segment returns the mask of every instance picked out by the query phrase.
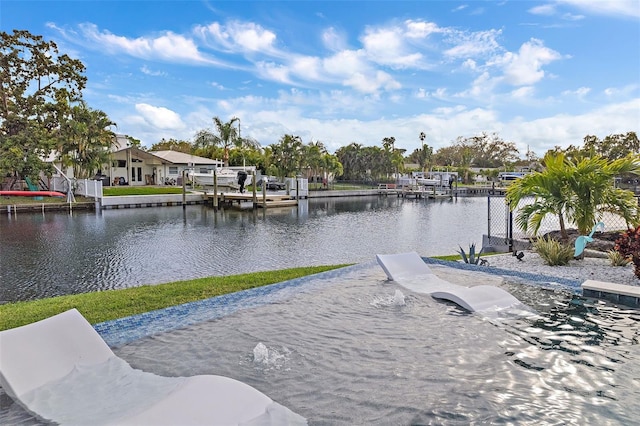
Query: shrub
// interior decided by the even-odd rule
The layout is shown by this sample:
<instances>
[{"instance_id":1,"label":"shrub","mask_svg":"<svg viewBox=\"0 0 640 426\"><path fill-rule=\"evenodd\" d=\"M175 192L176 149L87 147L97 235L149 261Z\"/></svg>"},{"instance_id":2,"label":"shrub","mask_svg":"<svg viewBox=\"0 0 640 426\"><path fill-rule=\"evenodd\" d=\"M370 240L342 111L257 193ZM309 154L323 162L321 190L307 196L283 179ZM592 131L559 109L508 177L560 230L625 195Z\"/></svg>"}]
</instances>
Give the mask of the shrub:
<instances>
[{"instance_id":1,"label":"shrub","mask_svg":"<svg viewBox=\"0 0 640 426\"><path fill-rule=\"evenodd\" d=\"M630 257L635 267L634 273L640 280L640 226L634 229L630 229L620 235L620 237L615 241L614 250L618 252L625 257Z\"/></svg>"},{"instance_id":2,"label":"shrub","mask_svg":"<svg viewBox=\"0 0 640 426\"><path fill-rule=\"evenodd\" d=\"M482 253L482 249L476 255L475 250L475 243L474 243L470 245L469 250L469 256L467 256L464 250L459 245L460 249L458 252L461 256L465 263L475 264L477 265L480 261L480 254Z\"/></svg>"},{"instance_id":3,"label":"shrub","mask_svg":"<svg viewBox=\"0 0 640 426\"><path fill-rule=\"evenodd\" d=\"M612 266L627 266L631 261L631 260L630 256L627 256L622 254L618 251L614 250L610 250L607 252L607 256Z\"/></svg>"},{"instance_id":4,"label":"shrub","mask_svg":"<svg viewBox=\"0 0 640 426\"><path fill-rule=\"evenodd\" d=\"M555 266L567 265L574 256L574 248L570 245L564 244L550 237L543 237L536 240L533 244L533 248L548 265Z\"/></svg>"}]
</instances>

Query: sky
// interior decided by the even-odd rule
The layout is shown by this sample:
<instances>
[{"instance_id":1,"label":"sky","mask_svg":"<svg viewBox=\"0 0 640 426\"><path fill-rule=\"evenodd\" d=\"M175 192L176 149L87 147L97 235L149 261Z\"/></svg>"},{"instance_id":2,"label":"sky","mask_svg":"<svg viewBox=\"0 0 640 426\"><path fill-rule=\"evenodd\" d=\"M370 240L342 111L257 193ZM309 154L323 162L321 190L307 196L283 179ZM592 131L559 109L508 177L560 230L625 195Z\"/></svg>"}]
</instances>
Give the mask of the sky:
<instances>
[{"instance_id":1,"label":"sky","mask_svg":"<svg viewBox=\"0 0 640 426\"><path fill-rule=\"evenodd\" d=\"M61 52L81 60L86 67L87 86L82 95L90 108L102 110L118 125L112 130L138 139L148 148L164 138L191 141L198 130L213 129L213 116L225 121L238 117L242 137L252 137L264 146L276 143L286 134L301 136L304 143L321 141L330 152L354 142L366 146L382 146L382 138L393 136L407 155L421 146L420 132L427 134L424 142L435 150L451 145L457 138L495 132L506 142L514 142L523 159L528 149L540 156L553 147L581 146L585 137L640 131L640 0L364 1L56 1L0 0L0 31L27 30L57 44Z\"/></svg>"}]
</instances>

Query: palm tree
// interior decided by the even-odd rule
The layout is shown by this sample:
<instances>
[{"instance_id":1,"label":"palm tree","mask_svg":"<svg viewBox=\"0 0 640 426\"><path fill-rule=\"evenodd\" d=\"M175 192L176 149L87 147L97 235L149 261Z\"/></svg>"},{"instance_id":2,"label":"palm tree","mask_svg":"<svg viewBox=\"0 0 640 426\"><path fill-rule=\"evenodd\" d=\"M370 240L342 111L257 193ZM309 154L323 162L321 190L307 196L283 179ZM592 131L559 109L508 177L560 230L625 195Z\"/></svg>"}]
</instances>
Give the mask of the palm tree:
<instances>
[{"instance_id":1,"label":"palm tree","mask_svg":"<svg viewBox=\"0 0 640 426\"><path fill-rule=\"evenodd\" d=\"M387 137L383 138L382 143L384 149L388 156L391 167L390 169L393 174L393 166L397 159L395 155L395 137ZM396 178L398 172L397 167L395 170Z\"/></svg>"},{"instance_id":2,"label":"palm tree","mask_svg":"<svg viewBox=\"0 0 640 426\"><path fill-rule=\"evenodd\" d=\"M229 149L232 144L236 144L239 137L239 128L234 124L240 121L240 119L234 116L229 122L224 122L217 116L212 118L215 126L216 134L207 129L198 131L195 137L195 146L205 151L212 152L212 148L218 145L222 145L223 149L223 159L225 167L229 165Z\"/></svg>"},{"instance_id":3,"label":"palm tree","mask_svg":"<svg viewBox=\"0 0 640 426\"><path fill-rule=\"evenodd\" d=\"M632 192L613 187L614 176L624 173L640 174L640 156L632 155L611 162L599 156L572 160L568 159L563 152L547 152L543 161L545 168L542 172L535 172L519 179L510 185L506 192L506 200L514 211L523 198L533 196L534 202L526 205L520 210L516 218L516 223L525 232L531 228L536 235L546 214L557 215L562 239L568 241L565 220L576 225L580 234L587 235L595 224L601 219L604 212L609 212L621 216L629 224L636 225L640 220L637 203Z\"/></svg>"},{"instance_id":4,"label":"palm tree","mask_svg":"<svg viewBox=\"0 0 640 426\"><path fill-rule=\"evenodd\" d=\"M416 154L416 158L420 166L422 172L426 172L427 166L431 161L433 154L433 149L424 143L425 138L426 140L426 135L424 132L420 132L419 137L421 144L421 149L415 151L417 155Z\"/></svg>"},{"instance_id":5,"label":"palm tree","mask_svg":"<svg viewBox=\"0 0 640 426\"><path fill-rule=\"evenodd\" d=\"M286 177L293 176L300 171L300 166L303 159L303 144L301 139L299 136L286 134L281 138L277 144L271 144L273 165L274 163L279 171L278 175L281 177Z\"/></svg>"},{"instance_id":6,"label":"palm tree","mask_svg":"<svg viewBox=\"0 0 640 426\"><path fill-rule=\"evenodd\" d=\"M336 155L339 161L343 166L344 177L348 180L354 180L358 178L362 163L363 150L363 146L353 141L351 144L342 147L336 150Z\"/></svg>"},{"instance_id":7,"label":"palm tree","mask_svg":"<svg viewBox=\"0 0 640 426\"><path fill-rule=\"evenodd\" d=\"M91 109L83 100L76 105L70 108L69 115L61 123L59 134L60 143L58 149L64 164L73 166L74 176L78 178L86 178L91 176L105 164L109 162L112 146L115 142L115 133L109 128L116 125L103 111Z\"/></svg>"},{"instance_id":8,"label":"palm tree","mask_svg":"<svg viewBox=\"0 0 640 426\"><path fill-rule=\"evenodd\" d=\"M568 215L573 221L582 235L586 235L599 220L604 212L615 214L625 219L627 226L637 224L640 217L638 213L638 205L633 192L613 187L614 177L627 173L640 174L640 156L631 155L626 157L611 161L603 157L596 157L584 158L572 165L575 169L574 176L580 177L569 180L568 184L571 192L575 196L569 206Z\"/></svg>"},{"instance_id":9,"label":"palm tree","mask_svg":"<svg viewBox=\"0 0 640 426\"><path fill-rule=\"evenodd\" d=\"M324 178L324 172L323 168L324 164L324 156L327 152L327 151L323 143L319 141L313 142L313 141L303 147L303 162L302 167L308 169L311 174L314 178L314 180L322 173ZM316 180L316 188L318 182Z\"/></svg>"}]
</instances>

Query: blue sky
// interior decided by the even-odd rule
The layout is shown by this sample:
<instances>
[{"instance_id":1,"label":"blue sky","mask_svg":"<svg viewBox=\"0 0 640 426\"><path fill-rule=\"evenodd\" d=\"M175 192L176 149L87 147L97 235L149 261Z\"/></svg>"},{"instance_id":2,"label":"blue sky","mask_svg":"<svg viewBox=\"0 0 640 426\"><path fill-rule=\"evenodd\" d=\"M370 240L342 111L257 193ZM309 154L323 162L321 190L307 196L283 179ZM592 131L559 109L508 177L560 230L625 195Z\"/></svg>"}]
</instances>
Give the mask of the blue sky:
<instances>
[{"instance_id":1,"label":"blue sky","mask_svg":"<svg viewBox=\"0 0 640 426\"><path fill-rule=\"evenodd\" d=\"M556 146L580 145L587 134L603 138L609 134L640 130L640 0L445 1L57 1L0 0L0 30L24 29L56 42L62 52L81 60L87 67L88 84L83 96L91 108L104 110L117 125L116 132L131 135L148 147L164 138L191 140L197 130L212 127L212 117L240 117L242 136L252 136L264 146L276 142L285 134L301 135L303 142L322 141L331 152L354 141L365 146L380 145L383 137L395 136L397 146L410 152L420 146L419 132L426 132L426 143L436 149L450 145L457 137L496 132L505 140L515 142L523 157L528 148L539 155Z\"/></svg>"}]
</instances>

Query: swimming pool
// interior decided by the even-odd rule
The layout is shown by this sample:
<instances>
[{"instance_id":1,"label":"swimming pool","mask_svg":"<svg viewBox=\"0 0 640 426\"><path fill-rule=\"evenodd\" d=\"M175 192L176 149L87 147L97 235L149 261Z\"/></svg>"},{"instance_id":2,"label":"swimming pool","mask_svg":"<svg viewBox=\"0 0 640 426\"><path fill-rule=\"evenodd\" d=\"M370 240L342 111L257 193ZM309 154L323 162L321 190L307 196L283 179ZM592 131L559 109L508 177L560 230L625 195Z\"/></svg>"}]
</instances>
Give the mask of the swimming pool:
<instances>
[{"instance_id":1,"label":"swimming pool","mask_svg":"<svg viewBox=\"0 0 640 426\"><path fill-rule=\"evenodd\" d=\"M222 303L225 313L180 329L148 337L132 336L114 351L137 368L164 375L222 374L245 382L307 418L310 424L467 424L471 423L558 424L630 424L640 418L640 410L636 403L640 394L640 311L582 299L566 286L539 288L516 278L502 285L500 276L434 266L434 271L450 281L462 284L477 280L500 285L540 313L538 318L491 321L478 315L469 314L454 305L412 293L387 280L382 270L372 263L349 268L334 273L260 290L260 295L249 292ZM14 407L5 408L6 395L2 395L3 406L0 422L17 418L25 424L38 424ZM127 340L103 330L105 337Z\"/></svg>"}]
</instances>

